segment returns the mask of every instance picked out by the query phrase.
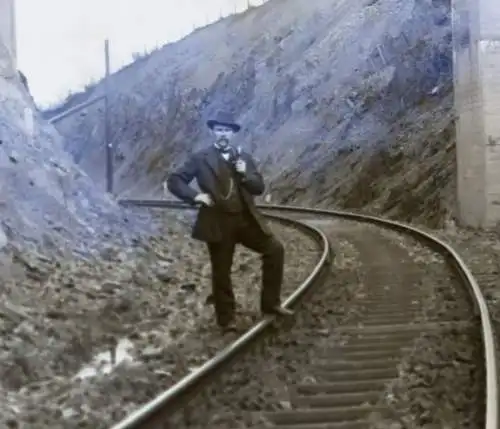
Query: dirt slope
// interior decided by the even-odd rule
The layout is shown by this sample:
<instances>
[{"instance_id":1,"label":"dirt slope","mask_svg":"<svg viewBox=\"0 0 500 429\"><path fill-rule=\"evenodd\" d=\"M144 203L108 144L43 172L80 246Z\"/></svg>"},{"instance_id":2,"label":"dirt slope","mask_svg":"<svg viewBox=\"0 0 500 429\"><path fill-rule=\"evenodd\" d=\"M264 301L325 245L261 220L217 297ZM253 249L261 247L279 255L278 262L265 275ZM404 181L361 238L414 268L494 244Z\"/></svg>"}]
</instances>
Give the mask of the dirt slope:
<instances>
[{"instance_id":1,"label":"dirt slope","mask_svg":"<svg viewBox=\"0 0 500 429\"><path fill-rule=\"evenodd\" d=\"M430 98L395 121L387 138L370 150L359 148L343 149L314 160L314 169L308 169L302 165L312 162L299 161L297 166L288 169L270 184L269 191L275 201L325 207L338 207L382 214L396 219L424 224L435 228L442 227L448 219L454 218L455 208L455 133L452 106L453 98L449 88L444 98Z\"/></svg>"},{"instance_id":2,"label":"dirt slope","mask_svg":"<svg viewBox=\"0 0 500 429\"><path fill-rule=\"evenodd\" d=\"M399 194L411 192L417 180L406 173L422 162L434 165L438 158L426 159L433 150L425 149L425 142L442 140L441 132L448 128L447 139L437 150L452 156L446 148L452 141L450 105L451 63L451 26L448 2L424 0L335 1L273 0L262 6L199 30L177 43L168 45L111 77L111 135L117 148L115 156L117 193L123 196L157 195L168 171L185 157L186 152L208 143L209 136L204 126L205 119L220 107L233 110L244 125L240 143L258 158L276 196L288 200L293 196L323 204L360 208L368 205L406 218L425 217L426 210L431 210L432 224L438 223L446 208L408 208L416 203L401 202L397 190L390 194L388 189L400 189ZM98 181L104 178L103 116L101 107L95 107L62 123L57 127L68 139L66 146L85 170ZM403 154L415 154L373 178L384 195L381 199L356 194L366 192L366 167L360 167L383 158L392 163L385 153L393 145ZM444 191L433 195L447 208L453 187L450 173L445 179ZM104 88L99 84L92 90L94 95L101 94ZM403 130L413 123L411 139ZM357 148L353 154L345 155L349 148ZM324 177L324 183L317 183L317 176ZM346 180L342 186L335 174Z\"/></svg>"},{"instance_id":3,"label":"dirt slope","mask_svg":"<svg viewBox=\"0 0 500 429\"><path fill-rule=\"evenodd\" d=\"M10 252L12 247L61 255L71 251L87 254L100 245L101 237L129 238L143 228L126 217L114 201L102 192L64 150L61 137L54 128L41 119L29 95L12 66L10 55L0 39L0 250ZM0 262L3 255L0 251Z\"/></svg>"}]
</instances>

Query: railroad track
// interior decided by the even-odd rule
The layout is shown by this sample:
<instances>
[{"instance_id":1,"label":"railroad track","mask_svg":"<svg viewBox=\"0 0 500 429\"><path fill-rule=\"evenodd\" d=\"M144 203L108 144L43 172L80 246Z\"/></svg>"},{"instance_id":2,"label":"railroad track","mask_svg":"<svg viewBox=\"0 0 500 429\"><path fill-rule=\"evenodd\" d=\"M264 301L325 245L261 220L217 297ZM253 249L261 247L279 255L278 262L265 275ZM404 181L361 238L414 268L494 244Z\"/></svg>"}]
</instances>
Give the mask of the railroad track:
<instances>
[{"instance_id":1,"label":"railroad track","mask_svg":"<svg viewBox=\"0 0 500 429\"><path fill-rule=\"evenodd\" d=\"M324 231L340 219L371 226L354 232L362 237L361 242L379 240L380 251L367 250L362 263L369 267L365 281L367 287L353 302L356 312L355 317L312 342L314 359L306 366L313 383L293 383L290 387L290 408L266 413L266 426L281 429L356 429L372 427L374 414L379 419L394 417L387 404L380 400L388 383L399 375L398 365L423 334L447 333L451 330L481 335L481 363L484 367L484 408L481 418L481 428L490 429L498 428L498 401L495 347L491 322L484 299L475 280L456 252L443 242L418 229L396 222L352 213L281 206L261 206L266 213L284 222L300 221L301 228L311 234L325 246L320 263L294 294L284 304L292 307L312 287L328 281L329 243ZM173 428L170 418L186 405L188 401L208 386L233 363L242 357L251 344L262 338L272 324L272 320L263 320L204 365L112 428L117 429ZM457 307L443 313L425 314L429 296L434 290L412 284L425 273L411 258L397 251L393 243L380 235L381 228L388 229L417 240L445 258L447 265L445 289L454 289L469 299L457 299ZM191 207L176 202L175 201L121 201L122 205L187 209ZM348 228L341 227L342 234L349 234ZM399 265L399 275L390 268ZM286 214L290 219L283 218L282 213Z\"/></svg>"}]
</instances>

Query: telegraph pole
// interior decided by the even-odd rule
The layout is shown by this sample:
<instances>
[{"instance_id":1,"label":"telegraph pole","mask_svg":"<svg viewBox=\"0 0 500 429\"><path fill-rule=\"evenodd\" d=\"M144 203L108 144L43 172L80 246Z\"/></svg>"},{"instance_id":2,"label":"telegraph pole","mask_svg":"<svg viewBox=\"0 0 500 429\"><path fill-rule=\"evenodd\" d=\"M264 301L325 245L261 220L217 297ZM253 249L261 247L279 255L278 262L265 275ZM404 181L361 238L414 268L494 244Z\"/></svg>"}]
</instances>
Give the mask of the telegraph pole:
<instances>
[{"instance_id":1,"label":"telegraph pole","mask_svg":"<svg viewBox=\"0 0 500 429\"><path fill-rule=\"evenodd\" d=\"M109 44L109 40L106 38L104 47L105 59L105 82L104 87L105 87L104 110L104 142L106 146L106 191L111 194L113 191L113 145L110 138L109 117L109 87L110 65Z\"/></svg>"}]
</instances>

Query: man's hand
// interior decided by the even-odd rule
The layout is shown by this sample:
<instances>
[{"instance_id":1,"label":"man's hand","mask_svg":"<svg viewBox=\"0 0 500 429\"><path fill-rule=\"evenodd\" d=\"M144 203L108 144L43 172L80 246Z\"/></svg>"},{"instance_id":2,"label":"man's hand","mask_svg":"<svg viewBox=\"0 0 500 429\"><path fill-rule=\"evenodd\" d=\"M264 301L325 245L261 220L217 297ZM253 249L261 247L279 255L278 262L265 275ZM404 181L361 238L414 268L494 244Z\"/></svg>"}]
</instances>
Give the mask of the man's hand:
<instances>
[{"instance_id":1,"label":"man's hand","mask_svg":"<svg viewBox=\"0 0 500 429\"><path fill-rule=\"evenodd\" d=\"M199 193L194 199L195 202L198 202L204 205L209 207L213 205L213 201L210 195L206 193Z\"/></svg>"},{"instance_id":2,"label":"man's hand","mask_svg":"<svg viewBox=\"0 0 500 429\"><path fill-rule=\"evenodd\" d=\"M236 161L235 166L236 171L241 174L245 174L246 172L246 162L240 158Z\"/></svg>"}]
</instances>

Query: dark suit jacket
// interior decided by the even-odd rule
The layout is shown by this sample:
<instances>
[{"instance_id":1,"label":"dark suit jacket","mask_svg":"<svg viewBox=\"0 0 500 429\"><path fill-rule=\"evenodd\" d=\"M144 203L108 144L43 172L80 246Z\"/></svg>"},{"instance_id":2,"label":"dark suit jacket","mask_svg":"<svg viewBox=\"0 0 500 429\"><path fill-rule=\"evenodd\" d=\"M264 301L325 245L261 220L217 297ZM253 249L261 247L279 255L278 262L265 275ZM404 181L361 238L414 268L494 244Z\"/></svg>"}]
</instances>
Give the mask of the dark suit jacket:
<instances>
[{"instance_id":1,"label":"dark suit jacket","mask_svg":"<svg viewBox=\"0 0 500 429\"><path fill-rule=\"evenodd\" d=\"M201 191L210 195L215 203L212 207L201 206L192 232L192 237L205 242L216 242L222 239L223 218L217 203L219 199L217 180L220 162L225 162L215 147L213 146L192 154L189 158L179 169L171 174L167 181L167 185L170 192L183 201L195 205L194 198L198 193L188 185L195 178ZM254 160L248 153L242 152L240 156L246 163L247 169L246 174L240 179L240 188L242 197L248 208L251 215L265 234L271 233L262 216L257 209L254 202L254 196L263 194L265 187L262 176L257 170Z\"/></svg>"}]
</instances>

